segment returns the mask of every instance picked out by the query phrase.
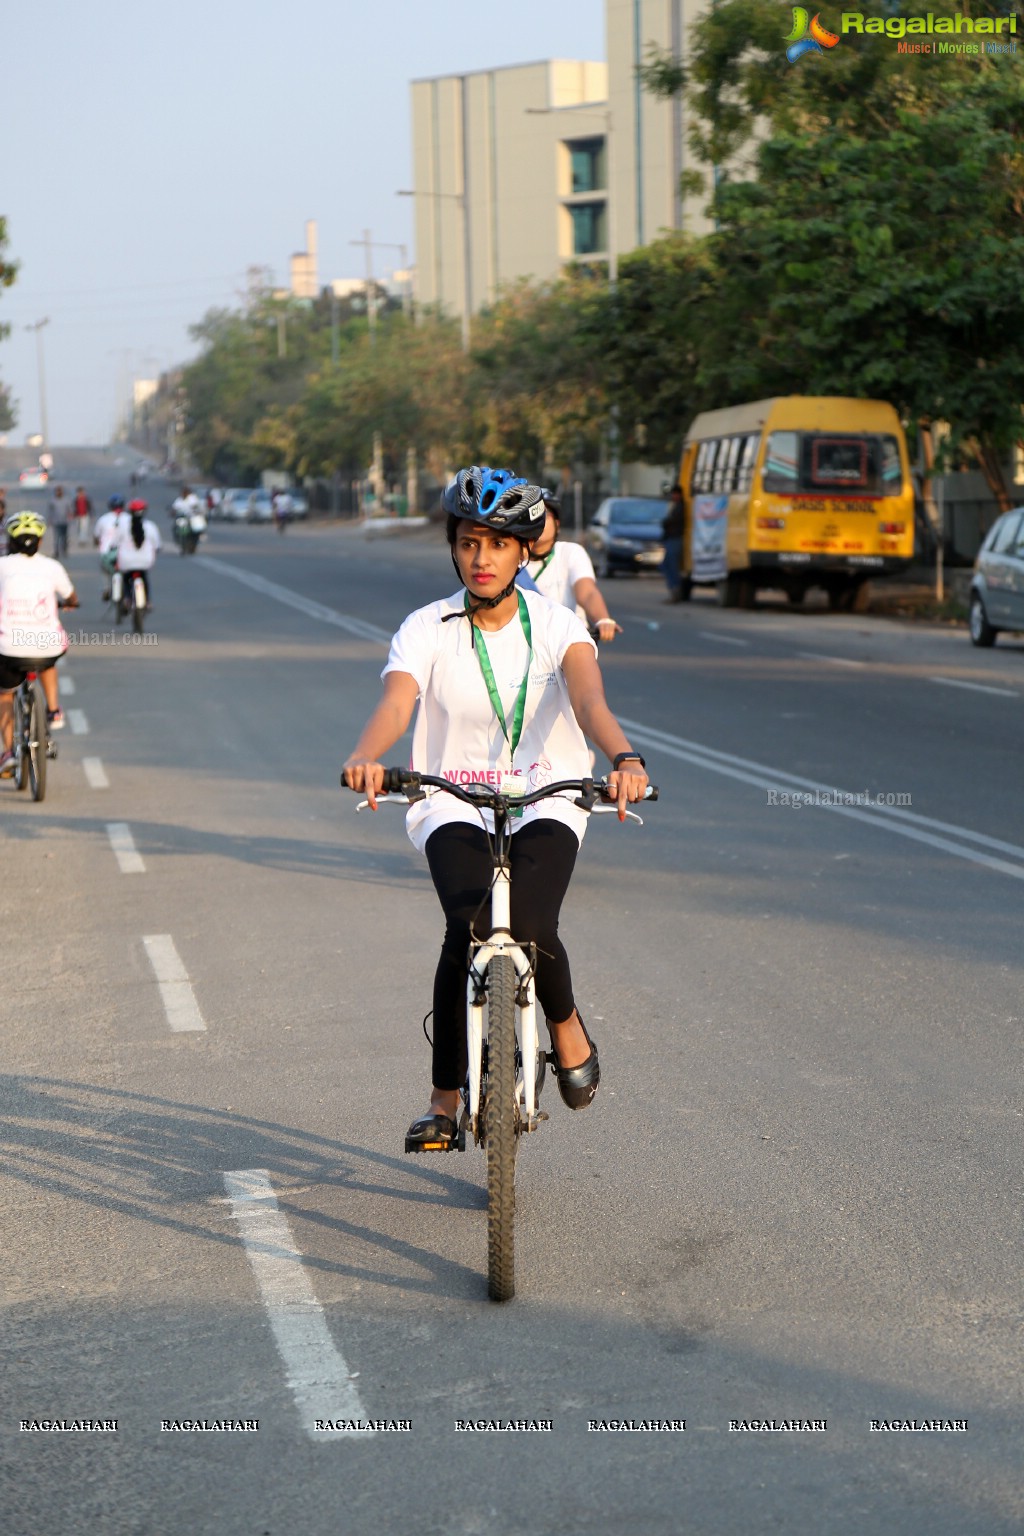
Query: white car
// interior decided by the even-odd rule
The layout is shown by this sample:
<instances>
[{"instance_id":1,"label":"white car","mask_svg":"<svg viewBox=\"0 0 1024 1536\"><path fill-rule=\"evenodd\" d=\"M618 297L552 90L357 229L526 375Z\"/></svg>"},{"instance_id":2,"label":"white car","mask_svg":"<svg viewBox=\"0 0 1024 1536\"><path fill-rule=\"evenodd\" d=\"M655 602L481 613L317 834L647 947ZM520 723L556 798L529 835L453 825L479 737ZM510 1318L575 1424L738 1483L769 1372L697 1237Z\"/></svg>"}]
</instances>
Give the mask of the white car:
<instances>
[{"instance_id":1,"label":"white car","mask_svg":"<svg viewBox=\"0 0 1024 1536\"><path fill-rule=\"evenodd\" d=\"M49 476L45 469L39 466L22 470L19 476L19 485L21 489L41 489L47 487Z\"/></svg>"},{"instance_id":2,"label":"white car","mask_svg":"<svg viewBox=\"0 0 1024 1536\"><path fill-rule=\"evenodd\" d=\"M252 488L232 488L225 492L220 503L219 520L240 522L246 520L250 498L253 494Z\"/></svg>"}]
</instances>

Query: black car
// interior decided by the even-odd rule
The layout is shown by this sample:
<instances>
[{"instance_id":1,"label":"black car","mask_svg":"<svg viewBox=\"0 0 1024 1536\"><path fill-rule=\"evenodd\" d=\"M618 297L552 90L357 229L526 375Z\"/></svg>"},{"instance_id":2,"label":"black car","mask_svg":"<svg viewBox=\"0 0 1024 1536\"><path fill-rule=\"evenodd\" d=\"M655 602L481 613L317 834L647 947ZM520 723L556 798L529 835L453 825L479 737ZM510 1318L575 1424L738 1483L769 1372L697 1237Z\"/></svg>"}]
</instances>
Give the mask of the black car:
<instances>
[{"instance_id":1,"label":"black car","mask_svg":"<svg viewBox=\"0 0 1024 1536\"><path fill-rule=\"evenodd\" d=\"M584 542L592 557L598 575L606 580L621 571L637 572L660 567L664 558L662 527L669 505L661 499L621 496L608 498L601 503L586 532Z\"/></svg>"},{"instance_id":2,"label":"black car","mask_svg":"<svg viewBox=\"0 0 1024 1536\"><path fill-rule=\"evenodd\" d=\"M999 630L1024 631L1024 508L1016 508L1002 515L990 529L976 559L969 600L969 632L972 644L983 647L992 646Z\"/></svg>"}]
</instances>

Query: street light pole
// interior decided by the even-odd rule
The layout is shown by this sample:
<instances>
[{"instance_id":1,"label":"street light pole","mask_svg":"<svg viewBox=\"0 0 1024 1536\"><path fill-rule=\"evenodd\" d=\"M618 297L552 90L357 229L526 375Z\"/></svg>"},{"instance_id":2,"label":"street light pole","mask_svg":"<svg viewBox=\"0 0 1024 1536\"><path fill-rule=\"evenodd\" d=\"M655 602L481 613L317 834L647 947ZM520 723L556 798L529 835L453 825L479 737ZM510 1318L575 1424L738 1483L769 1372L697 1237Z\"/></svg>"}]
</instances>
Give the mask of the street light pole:
<instances>
[{"instance_id":1,"label":"street light pole","mask_svg":"<svg viewBox=\"0 0 1024 1536\"><path fill-rule=\"evenodd\" d=\"M34 331L36 335L38 376L40 403L40 423L44 450L49 447L49 439L46 402L44 358L42 331L50 322L48 316L24 328L28 331Z\"/></svg>"}]
</instances>

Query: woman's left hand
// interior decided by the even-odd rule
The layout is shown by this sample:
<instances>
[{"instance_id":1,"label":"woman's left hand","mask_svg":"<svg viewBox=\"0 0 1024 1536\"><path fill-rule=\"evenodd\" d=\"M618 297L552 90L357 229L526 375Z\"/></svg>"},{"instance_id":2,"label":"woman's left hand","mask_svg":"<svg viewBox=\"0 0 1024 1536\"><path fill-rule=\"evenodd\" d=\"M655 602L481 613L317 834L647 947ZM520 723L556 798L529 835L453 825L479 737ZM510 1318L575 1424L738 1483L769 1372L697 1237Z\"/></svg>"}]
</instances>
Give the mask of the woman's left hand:
<instances>
[{"instance_id":1,"label":"woman's left hand","mask_svg":"<svg viewBox=\"0 0 1024 1536\"><path fill-rule=\"evenodd\" d=\"M648 775L640 765L633 766L628 763L610 773L605 777L610 790L614 789L620 823L625 820L627 803L635 803L643 798L649 783Z\"/></svg>"}]
</instances>

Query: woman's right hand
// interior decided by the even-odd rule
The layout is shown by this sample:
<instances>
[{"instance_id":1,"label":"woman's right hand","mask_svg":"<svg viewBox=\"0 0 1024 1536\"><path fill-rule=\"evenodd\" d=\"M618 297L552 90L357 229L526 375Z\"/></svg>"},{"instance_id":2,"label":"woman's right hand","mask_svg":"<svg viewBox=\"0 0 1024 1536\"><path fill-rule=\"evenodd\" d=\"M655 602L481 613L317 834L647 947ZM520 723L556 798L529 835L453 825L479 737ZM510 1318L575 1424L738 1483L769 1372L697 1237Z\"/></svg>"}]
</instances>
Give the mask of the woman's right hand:
<instances>
[{"instance_id":1,"label":"woman's right hand","mask_svg":"<svg viewBox=\"0 0 1024 1536\"><path fill-rule=\"evenodd\" d=\"M365 793L370 809L375 811L377 807L376 797L382 790L385 769L381 763L354 756L344 763L342 776L345 783L352 791Z\"/></svg>"}]
</instances>

